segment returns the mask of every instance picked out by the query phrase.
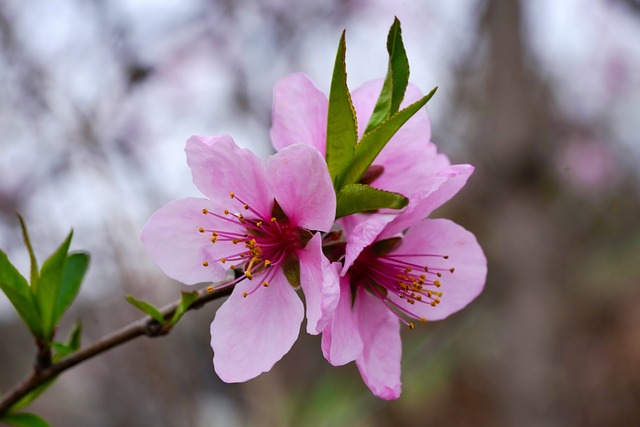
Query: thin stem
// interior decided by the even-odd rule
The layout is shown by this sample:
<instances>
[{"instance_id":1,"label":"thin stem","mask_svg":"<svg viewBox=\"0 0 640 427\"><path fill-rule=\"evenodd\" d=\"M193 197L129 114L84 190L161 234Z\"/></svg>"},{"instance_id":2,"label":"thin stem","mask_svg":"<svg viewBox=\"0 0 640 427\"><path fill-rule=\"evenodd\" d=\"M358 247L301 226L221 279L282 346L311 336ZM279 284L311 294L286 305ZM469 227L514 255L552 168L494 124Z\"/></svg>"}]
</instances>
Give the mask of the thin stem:
<instances>
[{"instance_id":1,"label":"thin stem","mask_svg":"<svg viewBox=\"0 0 640 427\"><path fill-rule=\"evenodd\" d=\"M149 316L146 316L125 326L118 330L101 338L96 342L57 362L41 368L36 365L30 375L25 378L12 389L5 393L0 401L0 418L4 415L10 408L30 392L45 382L57 376L63 372L87 360L118 346L141 336L156 337L168 334L171 330L163 326ZM197 309L209 302L229 295L233 289L233 286L227 286L213 292L206 290L200 292L198 298L194 301L189 310ZM179 300L166 306L160 310L166 319L170 319L178 306ZM223 282L219 287L227 283Z\"/></svg>"}]
</instances>

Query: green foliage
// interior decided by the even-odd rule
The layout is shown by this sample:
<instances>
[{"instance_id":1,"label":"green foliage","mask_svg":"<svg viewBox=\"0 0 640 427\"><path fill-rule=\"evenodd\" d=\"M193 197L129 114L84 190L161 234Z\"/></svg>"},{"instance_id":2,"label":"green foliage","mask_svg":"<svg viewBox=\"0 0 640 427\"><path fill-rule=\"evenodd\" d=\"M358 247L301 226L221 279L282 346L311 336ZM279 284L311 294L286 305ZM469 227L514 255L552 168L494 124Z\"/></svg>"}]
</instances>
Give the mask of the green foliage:
<instances>
[{"instance_id":1,"label":"green foliage","mask_svg":"<svg viewBox=\"0 0 640 427\"><path fill-rule=\"evenodd\" d=\"M34 414L28 413L12 413L14 414L9 414L0 419L0 423L1 422L14 427L51 427L45 420L38 416Z\"/></svg>"},{"instance_id":2,"label":"green foliage","mask_svg":"<svg viewBox=\"0 0 640 427\"><path fill-rule=\"evenodd\" d=\"M0 250L0 288L5 294L29 329L36 338L43 338L42 323L38 308L31 289L26 280L10 262L6 254Z\"/></svg>"},{"instance_id":3,"label":"green foliage","mask_svg":"<svg viewBox=\"0 0 640 427\"><path fill-rule=\"evenodd\" d=\"M387 42L387 49L389 56L389 62L387 74L380 94L366 129L365 134L370 132L398 111L404 96L409 79L409 64L402 40L400 21L396 17L389 32Z\"/></svg>"},{"instance_id":4,"label":"green foliage","mask_svg":"<svg viewBox=\"0 0 640 427\"><path fill-rule=\"evenodd\" d=\"M158 308L151 304L142 300L139 300L134 297L130 295L126 295L125 299L134 306L144 312L150 316L155 320L162 325L166 324L164 316Z\"/></svg>"},{"instance_id":5,"label":"green foliage","mask_svg":"<svg viewBox=\"0 0 640 427\"><path fill-rule=\"evenodd\" d=\"M184 314L193 304L197 299L199 294L196 290L192 292L181 292L181 299L177 308L169 322L170 326L174 326L181 318Z\"/></svg>"},{"instance_id":6,"label":"green foliage","mask_svg":"<svg viewBox=\"0 0 640 427\"><path fill-rule=\"evenodd\" d=\"M408 204L408 199L401 194L377 189L367 185L359 184L348 184L340 190L337 196L337 208L336 219L354 213L379 209L383 208L400 209L404 207Z\"/></svg>"},{"instance_id":7,"label":"green foliage","mask_svg":"<svg viewBox=\"0 0 640 427\"><path fill-rule=\"evenodd\" d=\"M55 352L53 357L53 361L56 362L71 354L75 352L80 348L81 342L81 335L82 329L81 322L77 321L74 325L65 343L57 342L52 343L52 348Z\"/></svg>"},{"instance_id":8,"label":"green foliage","mask_svg":"<svg viewBox=\"0 0 640 427\"><path fill-rule=\"evenodd\" d=\"M335 187L336 191L340 190L341 177L351 163L358 137L356 115L347 85L346 62L345 63L346 47L345 32L343 32L340 40L335 62L329 97L327 128L326 159L329 172Z\"/></svg>"},{"instance_id":9,"label":"green foliage","mask_svg":"<svg viewBox=\"0 0 640 427\"><path fill-rule=\"evenodd\" d=\"M400 128L431 99L437 89L400 111L400 106L405 94L410 75L409 63L403 43L400 21L396 18L390 29L387 40L387 49L389 57L387 74L381 91L362 139L358 141L357 120L347 85L345 56L346 52L345 32L341 37L335 63L329 99L327 131L326 160L337 196L337 218L350 214L383 208L400 209L406 206L408 202L404 195L381 191L368 186L365 175L376 158Z\"/></svg>"}]
</instances>

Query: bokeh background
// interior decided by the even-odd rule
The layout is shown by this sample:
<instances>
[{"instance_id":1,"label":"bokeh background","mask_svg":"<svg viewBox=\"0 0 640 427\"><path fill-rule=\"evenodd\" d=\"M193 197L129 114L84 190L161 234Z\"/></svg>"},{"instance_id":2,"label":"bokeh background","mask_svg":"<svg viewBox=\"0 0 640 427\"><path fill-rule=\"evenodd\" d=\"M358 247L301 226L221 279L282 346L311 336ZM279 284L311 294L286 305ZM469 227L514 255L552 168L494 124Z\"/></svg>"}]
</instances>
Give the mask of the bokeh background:
<instances>
[{"instance_id":1,"label":"bokeh background","mask_svg":"<svg viewBox=\"0 0 640 427\"><path fill-rule=\"evenodd\" d=\"M433 141L456 163L472 163L478 168L466 188L434 216L450 217L477 234L490 262L486 290L470 307L445 321L403 331L403 398L392 403L376 399L365 388L353 364L335 369L322 359L319 339L303 333L291 352L269 373L244 384L225 385L213 374L207 329L217 307L214 303L188 315L167 338L137 341L67 372L32 408L56 426L116 427L137 426L631 426L640 420L640 129L640 2L636 0L483 0L413 1L359 0L293 1L283 0L60 0L0 1L0 247L26 272L28 263L14 212L25 215L40 260L74 228L73 248L90 250L93 263L78 300L59 328L63 337L75 319L82 319L85 344L141 316L122 299L127 293L162 305L177 298L180 285L163 276L143 251L137 236L149 215L169 200L197 194L183 155L184 142L191 134L229 134L265 159L272 151L269 136L273 84L289 73L303 70L326 92L341 29L347 28L347 59L350 88L385 74L386 66L385 36L395 14L400 18L412 71L411 80L425 91L440 86L428 108L433 120ZM34 355L33 343L4 296L0 296L0 389L6 390L29 371Z\"/></svg>"}]
</instances>

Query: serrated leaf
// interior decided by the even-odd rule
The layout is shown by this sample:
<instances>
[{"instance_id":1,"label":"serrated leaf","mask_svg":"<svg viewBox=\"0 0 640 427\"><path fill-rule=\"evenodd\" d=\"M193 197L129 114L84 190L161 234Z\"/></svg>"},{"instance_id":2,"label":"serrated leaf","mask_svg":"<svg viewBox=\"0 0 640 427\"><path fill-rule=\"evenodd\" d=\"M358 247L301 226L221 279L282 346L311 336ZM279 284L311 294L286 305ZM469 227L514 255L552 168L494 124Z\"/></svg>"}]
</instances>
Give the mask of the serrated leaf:
<instances>
[{"instance_id":1,"label":"serrated leaf","mask_svg":"<svg viewBox=\"0 0 640 427\"><path fill-rule=\"evenodd\" d=\"M29 254L30 260L30 282L32 287L37 287L37 283L39 279L39 275L37 262L32 246L24 218L19 214L17 214L20 224L22 230L23 238L24 242Z\"/></svg>"},{"instance_id":2,"label":"serrated leaf","mask_svg":"<svg viewBox=\"0 0 640 427\"><path fill-rule=\"evenodd\" d=\"M162 325L166 324L165 323L164 315L160 311L160 310L151 304L142 300L139 300L134 297L130 295L126 295L125 299L134 306L144 312L150 316L155 320Z\"/></svg>"},{"instance_id":3,"label":"serrated leaf","mask_svg":"<svg viewBox=\"0 0 640 427\"><path fill-rule=\"evenodd\" d=\"M38 416L34 414L28 413L12 413L4 416L0 421L14 427L51 427L45 420Z\"/></svg>"},{"instance_id":4,"label":"serrated leaf","mask_svg":"<svg viewBox=\"0 0 640 427\"><path fill-rule=\"evenodd\" d=\"M191 306L198 297L198 291L194 291L192 292L181 292L181 299L170 321L170 325L173 326L177 323L184 314Z\"/></svg>"},{"instance_id":5,"label":"serrated leaf","mask_svg":"<svg viewBox=\"0 0 640 427\"><path fill-rule=\"evenodd\" d=\"M356 115L347 85L346 62L345 63L346 49L345 32L343 31L339 44L335 62L330 91L328 109L327 127L326 158L329 172L335 187L338 177L342 175L352 160L358 136Z\"/></svg>"},{"instance_id":6,"label":"serrated leaf","mask_svg":"<svg viewBox=\"0 0 640 427\"><path fill-rule=\"evenodd\" d=\"M5 294L29 329L36 338L43 338L42 324L37 305L26 280L10 262L6 254L0 250L0 288Z\"/></svg>"},{"instance_id":7,"label":"serrated leaf","mask_svg":"<svg viewBox=\"0 0 640 427\"><path fill-rule=\"evenodd\" d=\"M396 209L404 208L408 203L408 199L401 194L377 189L367 185L361 184L348 184L340 190L337 196L337 209L336 218L343 217L355 213L385 208Z\"/></svg>"},{"instance_id":8,"label":"serrated leaf","mask_svg":"<svg viewBox=\"0 0 640 427\"><path fill-rule=\"evenodd\" d=\"M403 43L402 38L400 21L395 17L394 22L389 31L387 42L387 49L389 56L388 68L384 83L380 94L371 117L365 131L365 134L371 131L398 111L405 94L409 79L409 63Z\"/></svg>"},{"instance_id":9,"label":"serrated leaf","mask_svg":"<svg viewBox=\"0 0 640 427\"><path fill-rule=\"evenodd\" d=\"M342 177L340 184L340 188L345 186L345 185L358 182L388 142L403 125L431 99L438 88L434 88L431 92L419 100L400 111L391 117L372 131L364 136L356 148L354 157L352 162Z\"/></svg>"},{"instance_id":10,"label":"serrated leaf","mask_svg":"<svg viewBox=\"0 0 640 427\"><path fill-rule=\"evenodd\" d=\"M69 255L68 256L65 264L60 286L58 290L53 308L52 319L53 326L57 325L58 322L64 313L75 299L78 293L84 277L88 268L90 260L89 254L85 252L76 252Z\"/></svg>"},{"instance_id":11,"label":"serrated leaf","mask_svg":"<svg viewBox=\"0 0 640 427\"><path fill-rule=\"evenodd\" d=\"M46 339L52 338L55 325L54 318L54 309L61 286L67 260L67 255L73 234L72 230L67 237L54 253L44 262L40 274L40 279L37 288L32 288L36 300L40 311L42 323L42 328Z\"/></svg>"}]
</instances>

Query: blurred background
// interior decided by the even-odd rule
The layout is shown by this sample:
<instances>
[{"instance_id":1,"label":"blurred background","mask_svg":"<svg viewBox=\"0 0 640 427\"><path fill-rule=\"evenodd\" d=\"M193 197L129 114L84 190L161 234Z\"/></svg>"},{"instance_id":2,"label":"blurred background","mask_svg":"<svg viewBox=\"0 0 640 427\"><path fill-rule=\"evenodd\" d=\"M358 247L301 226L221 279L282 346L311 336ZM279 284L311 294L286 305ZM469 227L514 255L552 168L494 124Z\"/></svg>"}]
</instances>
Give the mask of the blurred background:
<instances>
[{"instance_id":1,"label":"blurred background","mask_svg":"<svg viewBox=\"0 0 640 427\"><path fill-rule=\"evenodd\" d=\"M265 159L272 151L269 136L273 84L290 72L303 71L327 92L340 31L347 27L347 64L351 89L386 72L386 34L395 14L400 18L414 82L424 91L440 86L428 107L433 121L433 141L456 163L474 163L476 172L462 192L434 215L450 217L476 234L490 261L486 290L469 308L442 322L403 331L403 397L394 403L378 400L365 388L354 364L334 369L322 358L319 338L303 334L290 353L270 372L244 384L224 385L212 371L208 327L217 307L214 303L188 315L167 338L138 340L67 372L32 408L56 426L118 427L135 426L631 426L640 420L640 97L640 0L476 0L420 1L356 0L299 1L273 0L62 0L0 1L0 246L25 273L29 267L15 212L25 215L40 261L74 228L73 249L90 250L93 262L79 298L61 325L59 336L64 337L75 319L83 320L85 344L141 316L122 299L127 293L162 305L176 299L181 286L165 277L144 252L137 236L149 215L169 200L197 194L183 155L184 143L191 134L229 134ZM32 340L4 297L0 295L0 390L7 390L29 371L35 352Z\"/></svg>"}]
</instances>

